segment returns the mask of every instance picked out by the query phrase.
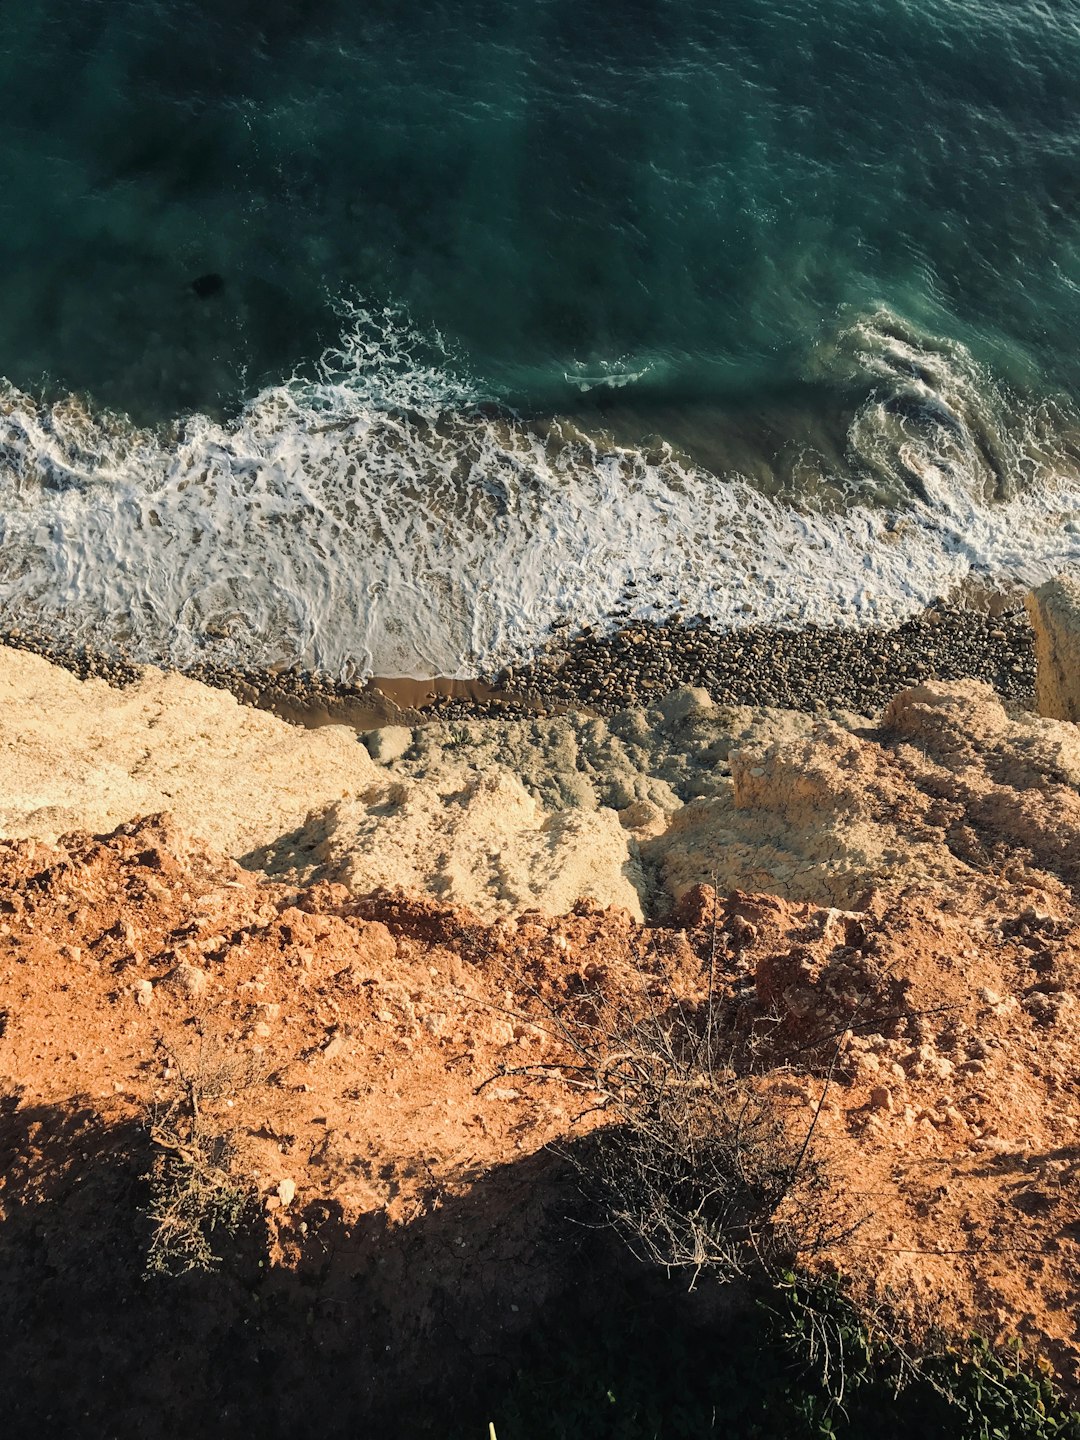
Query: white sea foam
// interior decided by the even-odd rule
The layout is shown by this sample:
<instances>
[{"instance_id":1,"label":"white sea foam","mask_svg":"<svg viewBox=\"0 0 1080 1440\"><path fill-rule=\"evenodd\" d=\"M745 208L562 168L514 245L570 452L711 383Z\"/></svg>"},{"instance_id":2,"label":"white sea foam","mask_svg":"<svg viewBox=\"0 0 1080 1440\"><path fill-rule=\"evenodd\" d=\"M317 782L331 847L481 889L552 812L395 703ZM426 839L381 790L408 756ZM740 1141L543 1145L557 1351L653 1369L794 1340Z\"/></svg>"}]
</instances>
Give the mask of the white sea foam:
<instances>
[{"instance_id":1,"label":"white sea foam","mask_svg":"<svg viewBox=\"0 0 1080 1440\"><path fill-rule=\"evenodd\" d=\"M1032 582L1080 559L1080 481L1048 452L1038 415L1004 421L1005 400L960 346L932 345L883 314L854 319L820 362L829 372L862 379L866 396L850 427L851 481L911 497L894 510L856 501L845 513L808 513L768 498L735 476L716 476L674 457L604 446L564 425L543 436L523 423L482 411L474 389L431 358L430 338L416 337L394 314L355 309L339 349L325 357L317 375L264 391L229 425L196 415L159 434L89 411L75 400L47 408L8 388L0 397L0 617L43 624L59 636L182 666L201 660L257 665L299 664L339 675L472 675L525 656L561 618L602 627L618 609L637 616L696 611L718 624L895 623L974 573Z\"/></svg>"}]
</instances>

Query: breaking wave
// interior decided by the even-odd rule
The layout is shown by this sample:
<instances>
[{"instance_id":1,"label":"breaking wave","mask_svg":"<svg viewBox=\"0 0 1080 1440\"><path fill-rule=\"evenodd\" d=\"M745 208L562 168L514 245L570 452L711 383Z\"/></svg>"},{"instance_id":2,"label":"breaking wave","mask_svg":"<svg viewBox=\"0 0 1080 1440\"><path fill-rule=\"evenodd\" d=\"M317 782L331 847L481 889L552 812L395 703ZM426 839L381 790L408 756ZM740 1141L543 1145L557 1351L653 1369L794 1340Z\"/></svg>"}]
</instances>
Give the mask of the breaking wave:
<instances>
[{"instance_id":1,"label":"breaking wave","mask_svg":"<svg viewBox=\"0 0 1080 1440\"><path fill-rule=\"evenodd\" d=\"M151 432L71 398L47 406L8 386L0 394L0 616L43 626L59 638L181 667L197 662L318 669L335 677L476 675L529 655L557 620L606 626L618 618L698 613L716 625L836 623L864 626L895 623L973 575L1031 583L1080 559L1080 486L1068 418L1057 409L1019 406L960 346L921 335L885 310L845 319L816 357L816 376L855 394L842 474L819 477L847 496L842 508L787 503L739 477L697 466L666 445L628 449L561 419L535 425L486 400L436 336L419 334L399 312L349 306L341 342L311 373L263 391L227 424L198 414Z\"/></svg>"}]
</instances>

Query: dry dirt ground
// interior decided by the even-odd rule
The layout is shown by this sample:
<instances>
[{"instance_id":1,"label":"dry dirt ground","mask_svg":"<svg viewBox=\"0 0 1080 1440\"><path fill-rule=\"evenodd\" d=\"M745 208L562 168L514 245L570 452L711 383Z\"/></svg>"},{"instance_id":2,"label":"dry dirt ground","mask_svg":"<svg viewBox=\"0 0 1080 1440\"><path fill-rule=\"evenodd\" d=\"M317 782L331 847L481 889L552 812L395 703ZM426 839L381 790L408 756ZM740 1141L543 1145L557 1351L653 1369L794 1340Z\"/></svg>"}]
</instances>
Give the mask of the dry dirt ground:
<instances>
[{"instance_id":1,"label":"dry dirt ground","mask_svg":"<svg viewBox=\"0 0 1080 1440\"><path fill-rule=\"evenodd\" d=\"M360 900L342 885L285 886L244 870L158 817L124 825L109 837L0 842L0 1380L12 1434L238 1434L258 1412L264 1434L339 1434L333 1416L400 1412L402 1386L438 1388L452 1371L489 1364L578 1278L564 1219L577 1202L561 1151L607 1120L580 1066L582 1045L613 1049L643 1013L700 1020L711 997L731 1063L821 1166L826 1188L786 1200L788 1220L810 1203L846 1238L805 1258L810 1266L843 1274L857 1299L915 1337L930 1327L1011 1340L1046 1358L1073 1393L1080 1379L1080 1094L1080 926L1061 876L1014 861L1007 880L989 862L942 889L871 890L859 912L695 887L662 924L584 905L556 919L534 912L488 924L465 911L394 893ZM216 1273L144 1276L148 1258L183 1263L186 1233L167 1197L200 1166L214 1196L250 1189L255 1199Z\"/></svg>"}]
</instances>

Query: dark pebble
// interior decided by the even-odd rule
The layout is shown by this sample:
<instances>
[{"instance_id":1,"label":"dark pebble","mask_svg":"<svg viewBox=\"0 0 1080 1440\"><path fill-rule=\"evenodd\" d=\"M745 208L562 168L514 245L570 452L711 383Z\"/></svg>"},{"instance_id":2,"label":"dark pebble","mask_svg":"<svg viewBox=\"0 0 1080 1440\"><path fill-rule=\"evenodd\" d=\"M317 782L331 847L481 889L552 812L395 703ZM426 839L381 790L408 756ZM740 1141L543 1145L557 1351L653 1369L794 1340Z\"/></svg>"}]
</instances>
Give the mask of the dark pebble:
<instances>
[{"instance_id":1,"label":"dark pebble","mask_svg":"<svg viewBox=\"0 0 1080 1440\"><path fill-rule=\"evenodd\" d=\"M775 705L813 713L825 706L873 716L900 690L927 680L979 679L990 683L1004 699L1030 703L1034 693L1035 666L1030 625L1023 609L995 615L942 603L890 631L816 627L788 631L755 626L732 631L714 630L705 625L634 621L623 630L604 636L587 630L563 640L556 657L542 654L488 679L502 694L489 700L439 696L421 712L443 719L534 717L539 710L553 714L585 704L594 712L606 714L652 700L664 691L683 686L702 686L718 704ZM229 690L241 700L297 718L309 707L314 714L339 701L378 707L386 702L374 686L336 681L295 668L280 673L201 662L185 672L207 684ZM138 668L122 657L62 643L46 632L0 623L0 643L41 654L84 679L97 676L120 688L138 679Z\"/></svg>"}]
</instances>

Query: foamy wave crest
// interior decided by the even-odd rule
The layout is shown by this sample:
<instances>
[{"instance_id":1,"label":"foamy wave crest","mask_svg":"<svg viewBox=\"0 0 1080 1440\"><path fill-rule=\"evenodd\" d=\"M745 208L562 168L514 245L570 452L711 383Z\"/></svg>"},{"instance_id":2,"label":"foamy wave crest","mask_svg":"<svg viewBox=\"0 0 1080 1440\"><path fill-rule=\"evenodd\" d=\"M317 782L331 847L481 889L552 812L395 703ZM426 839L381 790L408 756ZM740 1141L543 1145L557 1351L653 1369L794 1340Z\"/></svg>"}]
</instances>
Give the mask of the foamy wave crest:
<instances>
[{"instance_id":1,"label":"foamy wave crest","mask_svg":"<svg viewBox=\"0 0 1080 1440\"><path fill-rule=\"evenodd\" d=\"M958 499L982 502L1009 500L1038 480L1042 453L1036 432L1046 427L1048 417L1028 407L1019 411L986 368L978 364L962 344L923 333L882 307L839 326L834 344L823 345L817 357L817 374L869 390L853 419L847 439L852 473L878 483L882 494L897 500L913 497L941 514L950 511Z\"/></svg>"},{"instance_id":2,"label":"foamy wave crest","mask_svg":"<svg viewBox=\"0 0 1080 1440\"><path fill-rule=\"evenodd\" d=\"M896 622L974 572L1032 581L1080 559L1080 495L1075 479L998 426L996 394L960 347L930 346L877 316L850 327L834 354L864 371L869 390L851 425L852 463L904 481L909 499L891 509L859 502L844 513L806 512L766 497L736 476L720 477L664 453L619 449L561 423L539 430L486 406L433 337L417 335L396 313L353 307L344 339L311 375L265 391L228 425L198 415L156 433L92 412L74 399L46 408L10 388L0 395L0 609L7 620L33 621L64 637L148 661L309 667L337 676L476 674L526 656L558 619L605 626L616 611L637 616L697 611L716 624L838 622L861 626Z\"/></svg>"}]
</instances>

